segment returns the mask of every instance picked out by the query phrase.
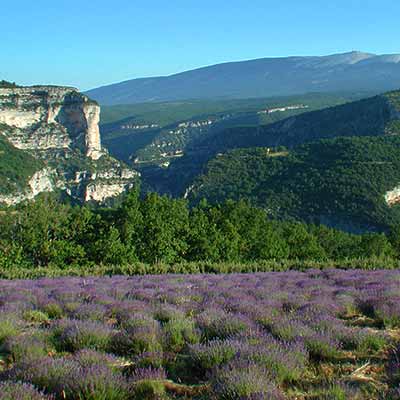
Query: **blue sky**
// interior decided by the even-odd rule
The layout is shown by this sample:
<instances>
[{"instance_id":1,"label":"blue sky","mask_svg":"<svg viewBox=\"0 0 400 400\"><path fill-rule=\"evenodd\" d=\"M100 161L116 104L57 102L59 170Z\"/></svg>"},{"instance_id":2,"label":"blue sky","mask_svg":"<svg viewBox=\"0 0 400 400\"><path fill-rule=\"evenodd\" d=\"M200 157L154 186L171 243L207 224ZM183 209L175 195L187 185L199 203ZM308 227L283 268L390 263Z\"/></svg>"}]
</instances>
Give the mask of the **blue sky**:
<instances>
[{"instance_id":1,"label":"blue sky","mask_svg":"<svg viewBox=\"0 0 400 400\"><path fill-rule=\"evenodd\" d=\"M320 55L357 50L376 53L400 53L400 0L336 0L329 2L321 0L213 0L57 0L20 0L4 2L1 6L0 41L0 78L24 84L65 84L87 89L106 84L134 78L170 74L198 67L229 61L268 57L296 55Z\"/></svg>"}]
</instances>

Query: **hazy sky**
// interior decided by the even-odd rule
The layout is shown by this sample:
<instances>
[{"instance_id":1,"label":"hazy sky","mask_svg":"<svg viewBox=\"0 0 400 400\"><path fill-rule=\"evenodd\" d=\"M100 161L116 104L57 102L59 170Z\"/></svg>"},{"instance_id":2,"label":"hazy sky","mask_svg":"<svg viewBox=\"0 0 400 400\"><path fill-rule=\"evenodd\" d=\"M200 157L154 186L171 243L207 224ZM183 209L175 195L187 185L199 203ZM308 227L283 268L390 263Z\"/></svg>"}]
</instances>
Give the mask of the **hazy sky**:
<instances>
[{"instance_id":1,"label":"hazy sky","mask_svg":"<svg viewBox=\"0 0 400 400\"><path fill-rule=\"evenodd\" d=\"M198 67L222 62L255 58L297 55L320 55L357 50L376 53L400 53L400 0L275 0L106 0L16 0L2 2L0 14L0 78L23 84L42 84L46 83L72 85L83 89L134 78L170 74Z\"/></svg>"}]
</instances>

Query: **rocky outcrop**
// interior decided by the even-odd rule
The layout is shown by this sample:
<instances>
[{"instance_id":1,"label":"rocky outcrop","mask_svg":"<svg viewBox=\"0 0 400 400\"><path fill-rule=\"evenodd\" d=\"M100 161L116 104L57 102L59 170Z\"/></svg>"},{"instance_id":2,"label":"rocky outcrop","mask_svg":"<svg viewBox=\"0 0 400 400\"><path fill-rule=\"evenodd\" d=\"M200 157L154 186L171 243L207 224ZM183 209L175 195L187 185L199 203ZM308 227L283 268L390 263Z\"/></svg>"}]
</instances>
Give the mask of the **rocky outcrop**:
<instances>
[{"instance_id":1,"label":"rocky outcrop","mask_svg":"<svg viewBox=\"0 0 400 400\"><path fill-rule=\"evenodd\" d=\"M123 184L125 183L115 183L113 184L100 182L98 183L93 183L89 184L86 188L85 197L85 201L103 202L110 198L115 197L121 194L127 190L133 187L133 184L129 183Z\"/></svg>"},{"instance_id":2,"label":"rocky outcrop","mask_svg":"<svg viewBox=\"0 0 400 400\"><path fill-rule=\"evenodd\" d=\"M84 105L83 112L86 120L87 126L87 130L85 138L85 145L87 156L91 158L96 160L100 158L102 154L101 150L100 133L99 129L100 115L100 107L94 104Z\"/></svg>"},{"instance_id":3,"label":"rocky outcrop","mask_svg":"<svg viewBox=\"0 0 400 400\"><path fill-rule=\"evenodd\" d=\"M16 194L0 195L0 203L8 205L14 205L20 203L21 201L33 199L37 194L44 192L52 192L56 188L57 184L57 176L56 171L48 168L45 168L36 172L29 181L27 189L23 192Z\"/></svg>"},{"instance_id":4,"label":"rocky outcrop","mask_svg":"<svg viewBox=\"0 0 400 400\"><path fill-rule=\"evenodd\" d=\"M65 149L70 147L79 148L89 157L96 159L102 157L100 135L98 126L100 113L100 106L73 88L45 86L37 86L35 87L0 88L0 123L5 124L9 127L7 136L11 143L19 149L32 150Z\"/></svg>"},{"instance_id":5,"label":"rocky outcrop","mask_svg":"<svg viewBox=\"0 0 400 400\"><path fill-rule=\"evenodd\" d=\"M17 149L23 150L42 160L46 166L43 170L37 171L32 175L25 190L17 193L7 193L0 196L0 203L13 205L25 200L34 198L38 193L53 191L57 189L63 190L78 201L95 201L102 202L121 193L133 186L139 176L137 172L124 166L118 161L108 155L107 151L102 149L99 130L100 108L96 102L91 101L88 97L69 87L37 86L25 87L0 88L0 133Z\"/></svg>"},{"instance_id":6,"label":"rocky outcrop","mask_svg":"<svg viewBox=\"0 0 400 400\"><path fill-rule=\"evenodd\" d=\"M395 187L395 188L385 193L384 197L386 202L389 206L393 206L400 203L400 185L399 187Z\"/></svg>"}]
</instances>

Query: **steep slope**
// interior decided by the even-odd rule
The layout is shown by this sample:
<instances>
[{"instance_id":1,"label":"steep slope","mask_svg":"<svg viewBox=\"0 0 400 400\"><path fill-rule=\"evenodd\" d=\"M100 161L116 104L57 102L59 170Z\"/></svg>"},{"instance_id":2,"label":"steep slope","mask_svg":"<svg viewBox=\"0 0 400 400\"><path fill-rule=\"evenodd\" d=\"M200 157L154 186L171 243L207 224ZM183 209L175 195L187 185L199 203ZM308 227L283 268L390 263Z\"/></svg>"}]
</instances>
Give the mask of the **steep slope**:
<instances>
[{"instance_id":1,"label":"steep slope","mask_svg":"<svg viewBox=\"0 0 400 400\"><path fill-rule=\"evenodd\" d=\"M400 91L396 91L381 95L317 111L306 113L280 121L274 124L255 128L240 128L224 131L220 135L203 142L203 146L212 147L218 152L231 148L238 147L265 146L293 146L316 139L343 136L374 136L378 135L400 133L397 129L395 122L400 119L400 109L399 105Z\"/></svg>"},{"instance_id":2,"label":"steep slope","mask_svg":"<svg viewBox=\"0 0 400 400\"><path fill-rule=\"evenodd\" d=\"M0 194L16 193L24 189L35 172L43 167L44 163L37 159L27 152L19 150L12 146L5 138L0 135ZM2 128L0 125L0 133Z\"/></svg>"},{"instance_id":3,"label":"steep slope","mask_svg":"<svg viewBox=\"0 0 400 400\"><path fill-rule=\"evenodd\" d=\"M9 162L16 164L18 159L24 166L18 165L13 176L8 168L0 168L0 181L10 181L10 183L1 187L0 203L11 205L35 197L39 192L47 191L62 190L78 201L102 201L119 194L132 185L139 173L126 167L108 155L101 147L99 125L100 106L73 88L48 86L23 87L4 85L0 88L0 137L5 152L0 154L0 165L5 165Z\"/></svg>"},{"instance_id":4,"label":"steep slope","mask_svg":"<svg viewBox=\"0 0 400 400\"><path fill-rule=\"evenodd\" d=\"M283 96L312 92L329 92L367 90L378 92L395 89L400 86L400 55L376 55L359 52L353 52L320 57L302 57L268 58L239 62L233 62L211 66L164 77L135 79L90 90L87 94L102 104L127 104L141 102L175 101L189 99L232 98L241 98Z\"/></svg>"},{"instance_id":5,"label":"steep slope","mask_svg":"<svg viewBox=\"0 0 400 400\"><path fill-rule=\"evenodd\" d=\"M194 203L205 197L212 203L226 199L246 199L266 209L273 217L295 219L321 223L356 232L366 230L382 230L395 223L400 223L400 137L395 136L367 137L338 138L318 141L297 147L291 151L267 148L237 149L215 158L208 163L205 174L199 177L186 195Z\"/></svg>"},{"instance_id":6,"label":"steep slope","mask_svg":"<svg viewBox=\"0 0 400 400\"><path fill-rule=\"evenodd\" d=\"M101 125L102 138L105 145L114 156L125 161L134 160L136 167L152 165L165 166L178 157L184 155L187 147L194 147L198 142L215 135L226 129L241 126L256 126L268 124L311 110L321 109L326 107L345 103L347 101L358 99L361 94L344 93L342 94L311 94L300 96L260 99L205 101L187 101L167 103L150 103L134 105L103 107L103 113L102 121L109 121Z\"/></svg>"},{"instance_id":7,"label":"steep slope","mask_svg":"<svg viewBox=\"0 0 400 400\"><path fill-rule=\"evenodd\" d=\"M206 138L187 148L183 157L174 161L164 173L154 174L148 178L150 185L170 192L175 195L183 194L197 175L201 172L207 161L216 155L235 148L258 147L271 147L284 146L289 148L318 139L345 136L373 136L392 135L400 133L400 91L396 91L377 96L318 111L309 112L285 119L272 124L256 127L241 127L224 130L215 135Z\"/></svg>"}]
</instances>

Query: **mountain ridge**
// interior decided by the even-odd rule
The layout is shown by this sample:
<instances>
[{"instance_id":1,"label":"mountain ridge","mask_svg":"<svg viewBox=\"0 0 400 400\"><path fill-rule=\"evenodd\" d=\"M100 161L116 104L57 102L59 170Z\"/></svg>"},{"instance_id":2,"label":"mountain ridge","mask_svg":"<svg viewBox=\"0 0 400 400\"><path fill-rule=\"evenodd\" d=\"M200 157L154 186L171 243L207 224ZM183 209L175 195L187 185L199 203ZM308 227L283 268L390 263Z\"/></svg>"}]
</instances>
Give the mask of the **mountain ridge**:
<instances>
[{"instance_id":1,"label":"mountain ridge","mask_svg":"<svg viewBox=\"0 0 400 400\"><path fill-rule=\"evenodd\" d=\"M400 54L391 54L379 55L354 51L346 53L323 56L297 56L273 58L263 58L251 60L229 62L202 67L166 76L133 79L92 89L85 93L104 105L125 104L144 102L175 101L180 100L218 98L248 98L292 95L317 91L363 90L388 91L400 86Z\"/></svg>"}]
</instances>

